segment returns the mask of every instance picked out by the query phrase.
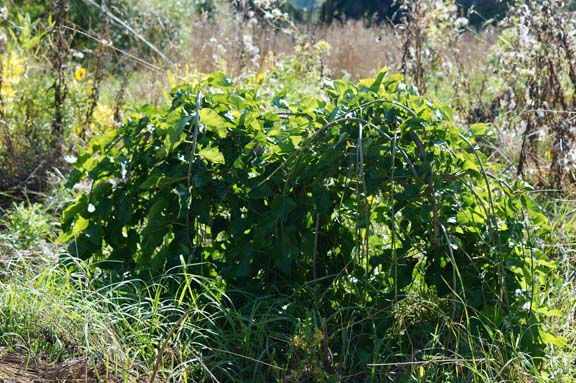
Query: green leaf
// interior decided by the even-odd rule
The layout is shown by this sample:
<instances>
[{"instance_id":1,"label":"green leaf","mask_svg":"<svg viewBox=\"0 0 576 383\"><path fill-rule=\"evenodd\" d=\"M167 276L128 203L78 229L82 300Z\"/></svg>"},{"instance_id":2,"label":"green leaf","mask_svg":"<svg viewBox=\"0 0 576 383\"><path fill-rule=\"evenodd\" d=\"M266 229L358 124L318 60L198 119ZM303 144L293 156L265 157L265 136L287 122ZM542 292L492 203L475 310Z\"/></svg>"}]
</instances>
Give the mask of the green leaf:
<instances>
[{"instance_id":1,"label":"green leaf","mask_svg":"<svg viewBox=\"0 0 576 383\"><path fill-rule=\"evenodd\" d=\"M149 190L158 186L159 184L165 177L163 174L159 173L153 173L147 177L146 180L139 185L139 188L143 190Z\"/></svg>"},{"instance_id":2,"label":"green leaf","mask_svg":"<svg viewBox=\"0 0 576 383\"><path fill-rule=\"evenodd\" d=\"M549 318L554 317L562 317L563 315L561 311L557 309L549 309L545 307L540 307L535 310L537 313L542 314Z\"/></svg>"},{"instance_id":3,"label":"green leaf","mask_svg":"<svg viewBox=\"0 0 576 383\"><path fill-rule=\"evenodd\" d=\"M370 91L374 92L378 92L382 83L383 80L387 74L387 70L381 70L378 74L376 78L370 87Z\"/></svg>"},{"instance_id":4,"label":"green leaf","mask_svg":"<svg viewBox=\"0 0 576 383\"><path fill-rule=\"evenodd\" d=\"M171 113L165 122L165 128L167 135L165 142L165 145L167 149L167 152L174 150L179 144L183 142L186 136L184 133L184 130L189 123L193 116L182 115L182 111L179 109Z\"/></svg>"},{"instance_id":5,"label":"green leaf","mask_svg":"<svg viewBox=\"0 0 576 383\"><path fill-rule=\"evenodd\" d=\"M69 205L65 208L62 214L62 223L65 229L66 229L76 216L82 212L87 211L88 205L88 200L87 195L81 195L76 202Z\"/></svg>"},{"instance_id":6,"label":"green leaf","mask_svg":"<svg viewBox=\"0 0 576 383\"><path fill-rule=\"evenodd\" d=\"M472 132L474 136L481 137L479 136L484 136L488 130L488 125L484 123L475 123L470 126L470 132Z\"/></svg>"},{"instance_id":7,"label":"green leaf","mask_svg":"<svg viewBox=\"0 0 576 383\"><path fill-rule=\"evenodd\" d=\"M472 161L467 159L463 161L462 169L465 170L470 170L474 172L476 174L480 174L480 168Z\"/></svg>"},{"instance_id":8,"label":"green leaf","mask_svg":"<svg viewBox=\"0 0 576 383\"><path fill-rule=\"evenodd\" d=\"M96 152L98 151L102 154L104 154L105 148L117 137L118 131L115 129L108 129L102 134L93 137L89 144L92 151Z\"/></svg>"},{"instance_id":9,"label":"green leaf","mask_svg":"<svg viewBox=\"0 0 576 383\"><path fill-rule=\"evenodd\" d=\"M558 335L554 335L548 332L541 330L540 329L539 334L541 339L544 344L550 344L559 347L565 347L568 343L567 339L563 337Z\"/></svg>"},{"instance_id":10,"label":"green leaf","mask_svg":"<svg viewBox=\"0 0 576 383\"><path fill-rule=\"evenodd\" d=\"M288 197L281 196L274 199L271 206L272 212L275 217L282 220L286 220L289 214L297 205L292 199Z\"/></svg>"},{"instance_id":11,"label":"green leaf","mask_svg":"<svg viewBox=\"0 0 576 383\"><path fill-rule=\"evenodd\" d=\"M68 177L67 181L65 185L66 188L71 188L78 184L84 175L84 173L77 169L73 169L70 173Z\"/></svg>"},{"instance_id":12,"label":"green leaf","mask_svg":"<svg viewBox=\"0 0 576 383\"><path fill-rule=\"evenodd\" d=\"M399 129L402 131L409 132L414 131L421 130L423 126L425 126L426 122L427 121L423 119L418 117L411 117L403 122Z\"/></svg>"},{"instance_id":13,"label":"green leaf","mask_svg":"<svg viewBox=\"0 0 576 383\"><path fill-rule=\"evenodd\" d=\"M217 148L211 147L213 148L206 148L199 151L198 155L212 163L222 164L226 163L223 155Z\"/></svg>"},{"instance_id":14,"label":"green leaf","mask_svg":"<svg viewBox=\"0 0 576 383\"><path fill-rule=\"evenodd\" d=\"M236 277L246 277L250 275L251 262L252 258L253 250L252 246L248 244L242 248L241 253L239 259L239 264L236 270Z\"/></svg>"},{"instance_id":15,"label":"green leaf","mask_svg":"<svg viewBox=\"0 0 576 383\"><path fill-rule=\"evenodd\" d=\"M199 111L200 121L207 127L208 131L215 133L218 137L223 138L227 135L227 128L234 126L230 123L223 117L212 109L204 108Z\"/></svg>"},{"instance_id":16,"label":"green leaf","mask_svg":"<svg viewBox=\"0 0 576 383\"><path fill-rule=\"evenodd\" d=\"M88 227L90 223L89 219L87 219L79 215L74 225L73 229L71 233L73 237L77 237L78 236Z\"/></svg>"},{"instance_id":17,"label":"green leaf","mask_svg":"<svg viewBox=\"0 0 576 383\"><path fill-rule=\"evenodd\" d=\"M234 84L231 79L227 77L224 73L220 72L215 72L211 74L208 77L207 81L209 85L220 88L227 89L233 88Z\"/></svg>"}]
</instances>

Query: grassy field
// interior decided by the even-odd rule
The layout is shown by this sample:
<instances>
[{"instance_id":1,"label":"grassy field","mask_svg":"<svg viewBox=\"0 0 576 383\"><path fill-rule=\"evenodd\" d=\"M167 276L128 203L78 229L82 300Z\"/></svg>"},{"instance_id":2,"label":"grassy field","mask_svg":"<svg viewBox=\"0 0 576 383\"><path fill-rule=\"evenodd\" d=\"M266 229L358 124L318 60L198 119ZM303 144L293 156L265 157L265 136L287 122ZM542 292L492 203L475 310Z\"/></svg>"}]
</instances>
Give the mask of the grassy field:
<instances>
[{"instance_id":1,"label":"grassy field","mask_svg":"<svg viewBox=\"0 0 576 383\"><path fill-rule=\"evenodd\" d=\"M574 254L576 249L575 148L576 65L573 12L555 1L520 1L503 20L487 23L481 31L469 25L452 2L406 2L412 11L399 25L371 25L353 20L328 26L313 21L297 21L275 2L258 2L252 7L233 7L227 2L142 1L135 7L127 0L106 8L90 1L7 3L0 16L0 381L182 382L576 382Z\"/></svg>"}]
</instances>

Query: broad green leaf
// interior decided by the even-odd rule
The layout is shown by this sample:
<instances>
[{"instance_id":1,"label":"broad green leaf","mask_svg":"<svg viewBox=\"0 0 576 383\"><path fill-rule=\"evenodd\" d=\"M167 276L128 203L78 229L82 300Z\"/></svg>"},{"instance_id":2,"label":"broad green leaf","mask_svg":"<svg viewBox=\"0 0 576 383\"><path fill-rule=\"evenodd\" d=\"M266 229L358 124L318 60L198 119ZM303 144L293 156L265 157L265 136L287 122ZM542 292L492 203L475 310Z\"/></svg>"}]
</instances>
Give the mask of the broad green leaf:
<instances>
[{"instance_id":1,"label":"broad green leaf","mask_svg":"<svg viewBox=\"0 0 576 383\"><path fill-rule=\"evenodd\" d=\"M297 206L295 202L290 198L281 196L274 199L271 206L273 215L279 219L285 220L290 212Z\"/></svg>"},{"instance_id":2,"label":"broad green leaf","mask_svg":"<svg viewBox=\"0 0 576 383\"><path fill-rule=\"evenodd\" d=\"M382 83L383 79L385 78L387 74L387 70L385 68L384 70L380 70L380 71L377 76L372 83L370 87L370 91L374 92L378 92Z\"/></svg>"},{"instance_id":3,"label":"broad green leaf","mask_svg":"<svg viewBox=\"0 0 576 383\"><path fill-rule=\"evenodd\" d=\"M153 173L147 177L146 180L139 185L139 188L143 190L148 190L157 187L158 185L165 177L163 174L159 173Z\"/></svg>"},{"instance_id":4,"label":"broad green leaf","mask_svg":"<svg viewBox=\"0 0 576 383\"><path fill-rule=\"evenodd\" d=\"M474 173L479 174L480 174L480 169L476 163L471 160L466 159L466 160L463 161L462 168L464 170L472 170Z\"/></svg>"},{"instance_id":5,"label":"broad green leaf","mask_svg":"<svg viewBox=\"0 0 576 383\"><path fill-rule=\"evenodd\" d=\"M209 85L214 86L220 88L228 89L233 87L234 85L230 78L227 77L224 73L220 72L215 72L209 75L207 80Z\"/></svg>"},{"instance_id":6,"label":"broad green leaf","mask_svg":"<svg viewBox=\"0 0 576 383\"><path fill-rule=\"evenodd\" d=\"M475 123L477 124L472 124L470 127L470 131L475 135L473 136L481 137L479 136L484 136L488 130L488 125L484 123Z\"/></svg>"},{"instance_id":7,"label":"broad green leaf","mask_svg":"<svg viewBox=\"0 0 576 383\"><path fill-rule=\"evenodd\" d=\"M563 314L560 310L556 309L549 309L545 307L540 307L535 310L536 312L544 315L547 317L561 317L564 315Z\"/></svg>"},{"instance_id":8,"label":"broad green leaf","mask_svg":"<svg viewBox=\"0 0 576 383\"><path fill-rule=\"evenodd\" d=\"M541 339L544 344L550 344L559 347L565 347L568 343L567 339L563 337L558 335L554 335L548 332L541 330L540 329L539 334Z\"/></svg>"},{"instance_id":9,"label":"broad green leaf","mask_svg":"<svg viewBox=\"0 0 576 383\"><path fill-rule=\"evenodd\" d=\"M234 126L227 121L222 116L212 109L204 108L199 111L200 118L200 122L206 126L208 130L214 132L217 136L221 138L225 137L227 132L227 128Z\"/></svg>"},{"instance_id":10,"label":"broad green leaf","mask_svg":"<svg viewBox=\"0 0 576 383\"><path fill-rule=\"evenodd\" d=\"M210 162L220 164L224 164L225 160L223 155L217 148L211 147L213 148L206 148L201 150L198 154L201 157L209 161Z\"/></svg>"},{"instance_id":11,"label":"broad green leaf","mask_svg":"<svg viewBox=\"0 0 576 383\"><path fill-rule=\"evenodd\" d=\"M247 244L246 246L243 246L239 259L239 264L236 270L236 276L241 277L246 277L250 275L251 263L252 259L253 249L251 245Z\"/></svg>"},{"instance_id":12,"label":"broad green leaf","mask_svg":"<svg viewBox=\"0 0 576 383\"><path fill-rule=\"evenodd\" d=\"M77 220L75 222L73 229L71 233L73 237L77 237L78 236L88 227L90 223L89 219L87 219L81 216L78 216Z\"/></svg>"},{"instance_id":13,"label":"broad green leaf","mask_svg":"<svg viewBox=\"0 0 576 383\"><path fill-rule=\"evenodd\" d=\"M88 208L88 199L86 194L79 196L77 201L69 205L63 210L62 217L62 223L65 229L74 219L78 215L82 212L86 212Z\"/></svg>"}]
</instances>

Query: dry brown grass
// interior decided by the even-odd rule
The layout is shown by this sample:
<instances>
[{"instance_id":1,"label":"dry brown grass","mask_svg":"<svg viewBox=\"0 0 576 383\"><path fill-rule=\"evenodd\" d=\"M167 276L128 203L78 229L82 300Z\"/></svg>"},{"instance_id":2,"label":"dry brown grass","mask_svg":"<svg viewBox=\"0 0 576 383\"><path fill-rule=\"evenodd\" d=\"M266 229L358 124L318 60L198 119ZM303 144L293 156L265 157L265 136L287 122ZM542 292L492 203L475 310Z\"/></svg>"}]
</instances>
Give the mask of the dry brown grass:
<instances>
[{"instance_id":1,"label":"dry brown grass","mask_svg":"<svg viewBox=\"0 0 576 383\"><path fill-rule=\"evenodd\" d=\"M130 378L126 379L120 371L108 371L104 365L94 363L85 356L69 359L61 363L53 364L41 359L14 353L5 353L0 356L0 383L53 383L57 382L76 383L119 382L136 382L136 379Z\"/></svg>"},{"instance_id":2,"label":"dry brown grass","mask_svg":"<svg viewBox=\"0 0 576 383\"><path fill-rule=\"evenodd\" d=\"M297 44L307 43L311 46L319 41L326 41L331 47L321 57L328 74L335 77L348 76L354 79L369 76L385 66L397 71L401 66L404 38L404 32L400 27L382 26L365 27L362 22L350 21L345 24L335 23L330 26L319 26L315 27L297 26L281 29L267 23L250 19L244 19L241 15L230 14L219 16L211 20L199 18L192 23L192 33L186 46L167 53L180 66L186 65L202 73L208 73L219 69L234 77L248 71L258 72L268 66L270 57L280 58L294 53ZM461 52L459 61L465 65L477 63L486 56L487 47L492 40L490 32L479 37L469 33L462 33L454 47L449 47L454 52ZM446 57L448 61L455 57Z\"/></svg>"},{"instance_id":3,"label":"dry brown grass","mask_svg":"<svg viewBox=\"0 0 576 383\"><path fill-rule=\"evenodd\" d=\"M327 54L325 62L332 75L338 77L349 74L352 78L367 77L382 67L399 68L402 56L402 38L398 31L388 26L366 28L361 22L349 22L343 25L337 24L323 28L319 31L319 35L330 44L331 48Z\"/></svg>"},{"instance_id":4,"label":"dry brown grass","mask_svg":"<svg viewBox=\"0 0 576 383\"><path fill-rule=\"evenodd\" d=\"M275 30L273 26L266 23L242 20L232 15L233 23L225 18L213 20L196 20L193 25L193 32L187 47L171 54L175 62L186 64L202 73L207 73L217 70L222 70L233 76L250 71L256 72L265 68L270 57L280 58L293 54L298 43L306 42L312 45L324 39L330 46L329 51L323 54L322 60L329 74L337 77L349 75L353 78L368 76L383 67L398 68L401 59L402 41L399 34L393 28L384 26L367 28L358 22L311 28L301 27L288 33L284 30Z\"/></svg>"},{"instance_id":5,"label":"dry brown grass","mask_svg":"<svg viewBox=\"0 0 576 383\"><path fill-rule=\"evenodd\" d=\"M318 55L322 65L321 71L312 75L326 75L336 78L346 77L355 80L372 76L384 66L393 72L401 72L405 33L401 27L383 26L365 27L362 22L351 21L345 24L335 23L330 26L318 26L310 27L303 25L281 29L266 22L245 18L240 14L228 13L218 15L210 19L200 16L191 21L189 38L180 46L166 46L165 54L173 61L169 66L160 62L151 62L156 68L136 65L127 84L127 104L138 105L144 100L151 105L162 105L171 86L167 72L174 76L178 82L189 82L198 74L206 74L218 70L232 77L242 76L267 71L279 62L294 56L298 46L310 48L320 41L325 41L331 47ZM485 63L487 53L494 41L496 34L490 31L479 35L464 31L439 52L435 52L428 59L425 75L434 82L429 87L432 96L451 103L459 109L468 109L471 103L480 104L478 88L484 85L475 83L482 80L472 78L469 74L482 74L481 66Z\"/></svg>"}]
</instances>

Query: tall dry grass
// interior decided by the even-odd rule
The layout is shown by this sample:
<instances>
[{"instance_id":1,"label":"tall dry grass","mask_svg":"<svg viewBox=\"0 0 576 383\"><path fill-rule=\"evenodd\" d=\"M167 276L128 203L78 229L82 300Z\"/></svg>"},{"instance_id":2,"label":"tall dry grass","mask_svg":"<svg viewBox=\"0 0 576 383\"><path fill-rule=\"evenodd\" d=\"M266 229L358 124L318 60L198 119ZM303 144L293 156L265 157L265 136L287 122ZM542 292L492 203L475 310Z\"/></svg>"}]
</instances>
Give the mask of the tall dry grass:
<instances>
[{"instance_id":1,"label":"tall dry grass","mask_svg":"<svg viewBox=\"0 0 576 383\"><path fill-rule=\"evenodd\" d=\"M339 77L343 76L355 79L369 76L377 72L379 68L387 67L394 71L400 71L406 32L404 28L385 25L367 27L360 21L350 21L346 23L334 23L328 26L291 25L269 22L229 9L225 9L209 19L206 15L196 15L190 24L190 34L182 45L168 47L166 54L180 73L194 71L207 74L218 69L233 77L249 72L262 72L275 60L279 60L293 55L299 44L311 46L321 41L328 43L329 48L323 52L320 58L326 70L324 74ZM486 51L494 39L492 31L477 35L471 32L464 32L459 35L458 39L438 53L445 62L459 61L462 70L467 71L486 57ZM430 56L432 52L424 52Z\"/></svg>"}]
</instances>

